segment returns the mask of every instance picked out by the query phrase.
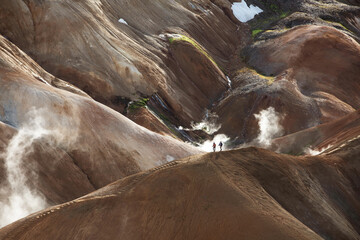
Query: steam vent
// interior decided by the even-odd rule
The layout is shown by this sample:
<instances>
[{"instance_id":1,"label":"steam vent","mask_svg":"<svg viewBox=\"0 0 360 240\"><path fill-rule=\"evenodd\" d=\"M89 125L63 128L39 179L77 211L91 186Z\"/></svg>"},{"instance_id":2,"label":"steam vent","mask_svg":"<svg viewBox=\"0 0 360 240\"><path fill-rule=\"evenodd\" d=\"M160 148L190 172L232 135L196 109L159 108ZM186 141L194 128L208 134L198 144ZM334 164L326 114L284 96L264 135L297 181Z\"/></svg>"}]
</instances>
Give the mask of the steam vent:
<instances>
[{"instance_id":1,"label":"steam vent","mask_svg":"<svg viewBox=\"0 0 360 240\"><path fill-rule=\"evenodd\" d=\"M0 240L360 240L360 0L73 0L0 0Z\"/></svg>"}]
</instances>

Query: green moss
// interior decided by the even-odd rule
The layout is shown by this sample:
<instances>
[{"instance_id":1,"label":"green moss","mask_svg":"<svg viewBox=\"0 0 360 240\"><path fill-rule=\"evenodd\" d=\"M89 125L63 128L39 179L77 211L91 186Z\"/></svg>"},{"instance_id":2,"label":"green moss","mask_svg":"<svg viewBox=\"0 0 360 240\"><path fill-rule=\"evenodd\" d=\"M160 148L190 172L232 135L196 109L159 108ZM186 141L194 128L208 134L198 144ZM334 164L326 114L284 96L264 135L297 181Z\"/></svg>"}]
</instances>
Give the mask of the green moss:
<instances>
[{"instance_id":1,"label":"green moss","mask_svg":"<svg viewBox=\"0 0 360 240\"><path fill-rule=\"evenodd\" d=\"M146 105L149 100L149 98L143 98L137 101L131 102L128 107L129 110L134 110L140 108L146 107Z\"/></svg>"},{"instance_id":2,"label":"green moss","mask_svg":"<svg viewBox=\"0 0 360 240\"><path fill-rule=\"evenodd\" d=\"M288 12L284 12L280 10L278 11L277 11L276 15L273 15L269 17L256 20L256 21L251 22L251 25L254 30L264 29L262 30L264 30L270 26L270 24L274 23L274 22L278 21L283 18L287 17L290 13Z\"/></svg>"},{"instance_id":3,"label":"green moss","mask_svg":"<svg viewBox=\"0 0 360 240\"><path fill-rule=\"evenodd\" d=\"M304 152L302 151L297 152L295 151L291 151L287 153L284 154L295 156L299 156L304 155Z\"/></svg>"},{"instance_id":4,"label":"green moss","mask_svg":"<svg viewBox=\"0 0 360 240\"><path fill-rule=\"evenodd\" d=\"M280 10L278 6L277 5L272 3L270 6L270 9L275 12L278 12Z\"/></svg>"},{"instance_id":5,"label":"green moss","mask_svg":"<svg viewBox=\"0 0 360 240\"><path fill-rule=\"evenodd\" d=\"M289 14L289 12L282 12L280 15L280 19L287 17Z\"/></svg>"},{"instance_id":6,"label":"green moss","mask_svg":"<svg viewBox=\"0 0 360 240\"><path fill-rule=\"evenodd\" d=\"M174 137L179 139L183 139L183 136L176 130L174 126L171 122L169 118L155 109L149 107L149 109L156 117L160 119L163 124L170 130Z\"/></svg>"},{"instance_id":7,"label":"green moss","mask_svg":"<svg viewBox=\"0 0 360 240\"><path fill-rule=\"evenodd\" d=\"M262 29L255 29L253 30L252 31L252 37L254 37L259 33L263 31Z\"/></svg>"},{"instance_id":8,"label":"green moss","mask_svg":"<svg viewBox=\"0 0 360 240\"><path fill-rule=\"evenodd\" d=\"M204 55L214 64L220 68L221 69L220 67L214 60L203 48L203 47L198 44L195 40L184 35L178 34L175 35L177 36L171 37L169 39L170 44L174 43L176 41L183 41L187 42L191 44L196 48Z\"/></svg>"},{"instance_id":9,"label":"green moss","mask_svg":"<svg viewBox=\"0 0 360 240\"><path fill-rule=\"evenodd\" d=\"M170 123L170 120L163 114L159 113L158 115L159 117L163 122Z\"/></svg>"}]
</instances>

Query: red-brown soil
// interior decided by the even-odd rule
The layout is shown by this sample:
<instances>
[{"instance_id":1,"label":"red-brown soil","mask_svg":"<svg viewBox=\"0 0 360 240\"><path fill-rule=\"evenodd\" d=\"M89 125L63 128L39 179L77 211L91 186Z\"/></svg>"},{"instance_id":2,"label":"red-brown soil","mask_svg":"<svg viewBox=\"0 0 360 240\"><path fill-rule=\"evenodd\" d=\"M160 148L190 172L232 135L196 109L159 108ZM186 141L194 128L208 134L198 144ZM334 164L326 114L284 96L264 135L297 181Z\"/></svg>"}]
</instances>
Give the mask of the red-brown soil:
<instances>
[{"instance_id":1,"label":"red-brown soil","mask_svg":"<svg viewBox=\"0 0 360 240\"><path fill-rule=\"evenodd\" d=\"M248 49L249 62L260 74L253 70L245 69L240 70L233 79L234 89L213 109L219 115L222 126L220 131L246 142L253 140L258 135L257 121L253 115L271 106L283 117L280 123L284 129L284 135L292 133L346 116L360 107L360 84L358 80L360 73L360 45L350 37L334 28L307 25L293 28L275 39L270 39L266 41L258 42Z\"/></svg>"},{"instance_id":2,"label":"red-brown soil","mask_svg":"<svg viewBox=\"0 0 360 240\"><path fill-rule=\"evenodd\" d=\"M359 239L359 223L360 205L358 201L359 195L359 165L357 160L351 157L345 147L340 155L309 157L292 157L254 148L239 150L197 156L178 161L120 180L93 193L65 204L53 207L32 215L2 229L0 235L2 239L124 239L301 239ZM350 151L359 153L359 144Z\"/></svg>"},{"instance_id":3,"label":"red-brown soil","mask_svg":"<svg viewBox=\"0 0 360 240\"><path fill-rule=\"evenodd\" d=\"M286 153L297 154L303 154L306 149L309 148L319 150L323 149L327 152L335 151L338 147L342 145L360 138L360 110L357 111L337 120L327 123L292 134L279 138L275 139L271 148L278 151Z\"/></svg>"},{"instance_id":4,"label":"red-brown soil","mask_svg":"<svg viewBox=\"0 0 360 240\"><path fill-rule=\"evenodd\" d=\"M51 86L41 75L45 76L47 80L53 77L42 69L15 46L1 37L0 46L0 111L1 128L5 130L0 132L1 148L4 151L11 138L24 129L35 129L33 134L44 129L50 132L35 141L29 154L23 156L24 173L31 171L34 166L36 166L38 178L34 179L29 175L27 176L32 186L41 191L50 203L60 203L78 197L123 177L166 163L169 158L177 159L201 152L197 149L168 136L163 136L150 131L134 123L119 113L97 102L70 86L76 94ZM2 170L1 175L6 175ZM1 160L1 170L3 165Z\"/></svg>"},{"instance_id":5,"label":"red-brown soil","mask_svg":"<svg viewBox=\"0 0 360 240\"><path fill-rule=\"evenodd\" d=\"M0 239L262 239L334 239L338 240L360 239L360 146L360 77L359 12L356 1L294 0L247 1L263 8L264 12L247 24L240 23L232 13L230 0L179 0L175 1L111 0L54 1L48 0L0 1L0 207L8 203L16 189L9 183L8 156L21 160L15 167L22 184L41 196L49 207L0 229ZM278 154L268 150L249 148L206 154L173 136L183 133L174 131L180 126L189 129L192 122L201 122L206 113L217 114L221 129L214 134L224 133L231 137L232 145L253 141L259 133L258 121L253 115L272 106L280 116L283 136L272 141L271 149L292 155ZM192 138L201 141L213 137L200 130L181 136L188 141ZM327 150L316 156L297 156L309 148L319 151L329 146ZM18 135L24 138L14 146L26 148L17 155L12 144ZM226 74L232 78L231 88L227 83ZM131 106L135 101L142 106ZM154 110L159 119L148 110Z\"/></svg>"},{"instance_id":6,"label":"red-brown soil","mask_svg":"<svg viewBox=\"0 0 360 240\"><path fill-rule=\"evenodd\" d=\"M177 33L187 35L196 40L215 60L220 65L224 68L233 52L241 42L240 22L236 21L231 12L229 3L212 3L208 1L198 1L194 2L184 1L171 2L162 0L157 3L135 0L130 2L121 0L79 1L68 0L63 2L51 1L30 1L15 0L1 4L0 12L0 32L28 54L47 71L55 76L75 85L87 93L96 100L120 111L125 107L120 103L113 100L119 97L135 100L141 96L149 96L157 92L168 102L173 114L187 123L201 120L204 109L220 96L227 86L222 72L194 47L186 45L172 48L167 38L160 37L165 33ZM118 23L119 18L125 19L128 24ZM214 84L213 88L205 87L210 84Z\"/></svg>"},{"instance_id":7,"label":"red-brown soil","mask_svg":"<svg viewBox=\"0 0 360 240\"><path fill-rule=\"evenodd\" d=\"M167 135L175 137L174 135L164 123L150 112L147 108L143 107L135 109L131 110L128 110L128 112L126 115L129 119L142 126L152 131L163 135Z\"/></svg>"}]
</instances>

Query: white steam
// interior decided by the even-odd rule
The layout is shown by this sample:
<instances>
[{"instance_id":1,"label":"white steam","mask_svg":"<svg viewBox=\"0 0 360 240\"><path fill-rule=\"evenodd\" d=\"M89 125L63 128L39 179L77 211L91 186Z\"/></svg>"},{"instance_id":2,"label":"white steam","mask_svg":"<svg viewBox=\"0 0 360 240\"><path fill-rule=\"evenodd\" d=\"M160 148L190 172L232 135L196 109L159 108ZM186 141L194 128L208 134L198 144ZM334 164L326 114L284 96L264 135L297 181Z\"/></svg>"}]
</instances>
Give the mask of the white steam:
<instances>
[{"instance_id":1,"label":"white steam","mask_svg":"<svg viewBox=\"0 0 360 240\"><path fill-rule=\"evenodd\" d=\"M226 76L229 88L233 87L232 86L232 82L231 79L227 76Z\"/></svg>"},{"instance_id":2,"label":"white steam","mask_svg":"<svg viewBox=\"0 0 360 240\"><path fill-rule=\"evenodd\" d=\"M221 128L221 124L219 124L217 123L218 117L219 116L214 113L209 112L209 110L206 110L205 117L201 122L197 123L192 122L191 125L192 128L184 128L181 126L178 127L179 130L192 131L201 130L205 132L210 135L214 134L215 133Z\"/></svg>"},{"instance_id":3,"label":"white steam","mask_svg":"<svg viewBox=\"0 0 360 240\"><path fill-rule=\"evenodd\" d=\"M305 154L314 156L319 155L332 147L332 145L329 145L325 147L317 150L310 148L305 149Z\"/></svg>"},{"instance_id":4,"label":"white steam","mask_svg":"<svg viewBox=\"0 0 360 240\"><path fill-rule=\"evenodd\" d=\"M259 127L260 132L255 141L260 146L265 148L270 146L271 142L271 140L282 135L283 133L283 128L280 124L280 121L282 118L275 110L273 107L269 107L268 109L260 111L260 113L254 115L255 117L258 121Z\"/></svg>"},{"instance_id":5,"label":"white steam","mask_svg":"<svg viewBox=\"0 0 360 240\"><path fill-rule=\"evenodd\" d=\"M213 113L208 110L206 110L204 119L201 122L197 123L192 122L191 125L191 129L180 126L177 129L180 131L193 131L200 130L205 132L209 135L212 135L217 132L221 128L221 124L217 124L219 118L217 114ZM227 135L223 134L216 134L212 140L208 140L202 143L195 143L200 149L206 152L212 152L213 150L213 144L215 141L216 147L216 151L219 151L220 149L218 145L221 141L224 144L230 140L230 139ZM222 151L226 149L225 145L223 145Z\"/></svg>"},{"instance_id":6,"label":"white steam","mask_svg":"<svg viewBox=\"0 0 360 240\"><path fill-rule=\"evenodd\" d=\"M64 142L66 136L61 132L62 128L53 124L43 116L50 116L49 112L43 109L39 110L33 109L27 114L28 121L20 128L18 132L10 141L6 150L0 155L5 161L5 167L7 179L7 185L1 187L0 192L0 228L32 213L38 211L47 207L47 203L41 193L30 187L27 183L29 181L33 183L37 176L35 171L29 172L33 167L30 162L25 162L27 155L32 152L33 143L39 140L45 141L50 144L58 144ZM66 121L60 116L56 116L57 120L66 126ZM77 131L75 131L71 137L66 139L70 141L76 137ZM27 177L31 174L31 179Z\"/></svg>"},{"instance_id":7,"label":"white steam","mask_svg":"<svg viewBox=\"0 0 360 240\"><path fill-rule=\"evenodd\" d=\"M203 121L199 123L193 123L191 124L192 128L190 131L199 130L201 130L205 132L210 135L211 135L217 132L221 127L222 126L215 123L207 121Z\"/></svg>"},{"instance_id":8,"label":"white steam","mask_svg":"<svg viewBox=\"0 0 360 240\"><path fill-rule=\"evenodd\" d=\"M213 144L215 141L216 147L216 151L220 151L219 143L222 142L223 144L230 140L230 138L224 134L217 134L212 140L208 140L204 142L204 143L199 146L200 149L206 152L212 152L213 150ZM224 144L222 150L226 150L226 148Z\"/></svg>"}]
</instances>

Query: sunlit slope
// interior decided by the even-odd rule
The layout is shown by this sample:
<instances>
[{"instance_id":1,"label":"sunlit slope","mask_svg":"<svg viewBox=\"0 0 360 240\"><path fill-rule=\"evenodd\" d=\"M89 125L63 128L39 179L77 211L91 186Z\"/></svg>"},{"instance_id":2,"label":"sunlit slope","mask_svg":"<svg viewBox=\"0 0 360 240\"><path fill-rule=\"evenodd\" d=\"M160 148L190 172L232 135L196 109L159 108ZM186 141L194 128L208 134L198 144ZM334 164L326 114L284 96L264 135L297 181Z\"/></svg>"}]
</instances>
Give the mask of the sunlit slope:
<instances>
[{"instance_id":1,"label":"sunlit slope","mask_svg":"<svg viewBox=\"0 0 360 240\"><path fill-rule=\"evenodd\" d=\"M15 46L4 38L0 38L0 114L1 128L0 147L2 151L0 158L0 172L1 178L0 198L2 218L18 214L23 217L35 210L74 199L121 178L166 163L170 159L175 159L199 153L197 149L187 144L178 141L173 138L160 135L150 131L134 123L119 113L93 100L74 87L70 86L77 94L51 86L47 81L54 78L35 63ZM8 223L1 221L1 225Z\"/></svg>"},{"instance_id":2,"label":"sunlit slope","mask_svg":"<svg viewBox=\"0 0 360 240\"><path fill-rule=\"evenodd\" d=\"M359 222L360 206L358 200L359 164L345 148L340 155L317 157L292 157L254 148L245 149L186 158L143 173L120 180L86 196L62 205L56 206L30 216L1 230L0 236L7 239L75 239L190 239L346 239L359 239ZM358 143L351 153L359 151Z\"/></svg>"}]
</instances>

